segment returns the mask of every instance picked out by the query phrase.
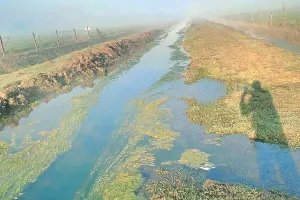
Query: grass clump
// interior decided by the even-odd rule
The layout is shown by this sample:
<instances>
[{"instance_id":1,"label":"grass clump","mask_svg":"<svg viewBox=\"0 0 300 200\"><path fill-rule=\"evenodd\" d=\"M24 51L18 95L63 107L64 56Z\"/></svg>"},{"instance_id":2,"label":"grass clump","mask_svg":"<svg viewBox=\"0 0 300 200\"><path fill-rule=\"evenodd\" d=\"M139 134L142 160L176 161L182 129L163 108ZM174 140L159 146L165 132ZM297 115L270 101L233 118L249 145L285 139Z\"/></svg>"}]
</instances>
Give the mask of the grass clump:
<instances>
[{"instance_id":1,"label":"grass clump","mask_svg":"<svg viewBox=\"0 0 300 200\"><path fill-rule=\"evenodd\" d=\"M205 181L194 177L193 174L178 170L169 170L161 169L155 173L160 177L154 179L150 179L147 183L144 189L146 195L148 199L153 200L170 200L175 199L182 200L191 199L195 200L202 199L208 200L212 199L225 200L235 199L248 200L256 199L258 200L271 199L282 200L287 199L292 200L297 199L287 195L276 191L260 190L251 188L243 185L237 184L231 184L208 180Z\"/></svg>"},{"instance_id":2,"label":"grass clump","mask_svg":"<svg viewBox=\"0 0 300 200\"><path fill-rule=\"evenodd\" d=\"M198 103L196 99L192 98L185 98L184 101L187 101L188 107L185 112L191 122L207 126L206 127L205 133L215 133L222 136L228 134L241 133L246 134L251 138L255 137L250 121L245 117L239 114L239 106L238 102L231 101L231 103L227 102L226 97L215 102L205 105ZM233 97L229 96L228 99Z\"/></svg>"},{"instance_id":3,"label":"grass clump","mask_svg":"<svg viewBox=\"0 0 300 200\"><path fill-rule=\"evenodd\" d=\"M236 133L242 133L252 138L265 142L274 143L295 148L300 147L300 127L298 122L300 117L300 106L296 103L300 98L300 71L300 58L294 54L275 47L226 27L210 23L203 23L200 25L195 25L190 29L184 42L184 47L190 55L192 60L191 64L184 73L185 82L189 84L193 83L204 77L225 81L229 89L228 95L214 103L206 105L202 105L198 103L193 99L185 99L188 103L189 107L186 112L191 122L198 123L206 126L208 133L215 133L220 135ZM243 103L250 108L249 112L244 112L244 107ZM243 87L248 87L248 93L244 95ZM255 83L259 83L259 89L255 89ZM266 109L260 105L268 105Z\"/></svg>"},{"instance_id":4,"label":"grass clump","mask_svg":"<svg viewBox=\"0 0 300 200\"><path fill-rule=\"evenodd\" d=\"M217 199L228 200L233 199L250 200L255 199L259 200L270 199L283 200L287 199L292 200L297 199L295 198L287 195L276 191L268 191L255 189L248 187L244 185L234 184L223 183L215 181L209 180L208 180L204 182L203 187L203 193L204 199Z\"/></svg>"},{"instance_id":5,"label":"grass clump","mask_svg":"<svg viewBox=\"0 0 300 200\"><path fill-rule=\"evenodd\" d=\"M213 164L209 163L209 158L211 155L204 152L202 152L196 149L188 149L183 153L179 162L180 163L184 165L188 166L192 168L200 168L204 166L213 166Z\"/></svg>"},{"instance_id":6,"label":"grass clump","mask_svg":"<svg viewBox=\"0 0 300 200\"><path fill-rule=\"evenodd\" d=\"M186 149L182 154L180 160L176 161L170 161L162 163L162 165L167 165L180 164L185 165L191 168L198 169L204 169L214 167L214 165L213 164L209 162L209 158L211 155L204 152L202 152L196 149Z\"/></svg>"},{"instance_id":7,"label":"grass clump","mask_svg":"<svg viewBox=\"0 0 300 200\"><path fill-rule=\"evenodd\" d=\"M8 143L1 141L0 142L0 155L3 153L7 152L6 151L10 146Z\"/></svg>"}]
</instances>

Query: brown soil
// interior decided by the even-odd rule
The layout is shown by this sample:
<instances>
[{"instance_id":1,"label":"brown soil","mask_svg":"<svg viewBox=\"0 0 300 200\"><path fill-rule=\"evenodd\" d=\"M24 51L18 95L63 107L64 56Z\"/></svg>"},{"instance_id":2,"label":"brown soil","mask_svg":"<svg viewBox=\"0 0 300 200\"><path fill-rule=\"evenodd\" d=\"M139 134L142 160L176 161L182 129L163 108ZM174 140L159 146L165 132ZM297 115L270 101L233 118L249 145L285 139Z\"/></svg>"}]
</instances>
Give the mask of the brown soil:
<instances>
[{"instance_id":1,"label":"brown soil","mask_svg":"<svg viewBox=\"0 0 300 200\"><path fill-rule=\"evenodd\" d=\"M111 41L69 54L58 59L17 71L9 74L1 75L0 78L0 129L8 122L12 121L14 115L25 110L30 110L34 102L39 101L43 99L48 100L55 94L65 92L79 83L86 82L90 83L94 76L104 75L108 67L110 67L137 51L146 44L152 41L164 31L161 30L154 30L126 37L115 41Z\"/></svg>"}]
</instances>

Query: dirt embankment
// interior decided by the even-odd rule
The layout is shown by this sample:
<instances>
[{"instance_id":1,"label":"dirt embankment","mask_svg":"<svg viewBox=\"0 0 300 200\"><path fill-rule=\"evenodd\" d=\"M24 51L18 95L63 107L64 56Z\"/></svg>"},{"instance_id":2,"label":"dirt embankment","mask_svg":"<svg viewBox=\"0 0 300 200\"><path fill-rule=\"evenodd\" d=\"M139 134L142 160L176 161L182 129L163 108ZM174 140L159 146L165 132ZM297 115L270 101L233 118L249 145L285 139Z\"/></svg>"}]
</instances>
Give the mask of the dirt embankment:
<instances>
[{"instance_id":1,"label":"dirt embankment","mask_svg":"<svg viewBox=\"0 0 300 200\"><path fill-rule=\"evenodd\" d=\"M52 61L50 61L14 72L9 74L1 75L0 80L0 129L5 125L10 122L12 117L16 117L20 113L31 108L36 101L46 97L50 94L61 93L66 91L84 81L91 80L94 76L105 75L107 68L111 66L127 56L141 49L145 44L149 43L164 32L161 30L154 30L145 32L126 37L115 41L111 41L69 54Z\"/></svg>"},{"instance_id":2,"label":"dirt embankment","mask_svg":"<svg viewBox=\"0 0 300 200\"><path fill-rule=\"evenodd\" d=\"M297 28L288 27L285 29L281 27L275 26L270 27L266 25L261 25L256 23L244 22L246 21L230 20L224 19L219 21L221 22L219 23L229 26L238 30L250 32L257 35L265 37L281 39L286 40L291 43L298 44L300 45L300 32Z\"/></svg>"}]
</instances>

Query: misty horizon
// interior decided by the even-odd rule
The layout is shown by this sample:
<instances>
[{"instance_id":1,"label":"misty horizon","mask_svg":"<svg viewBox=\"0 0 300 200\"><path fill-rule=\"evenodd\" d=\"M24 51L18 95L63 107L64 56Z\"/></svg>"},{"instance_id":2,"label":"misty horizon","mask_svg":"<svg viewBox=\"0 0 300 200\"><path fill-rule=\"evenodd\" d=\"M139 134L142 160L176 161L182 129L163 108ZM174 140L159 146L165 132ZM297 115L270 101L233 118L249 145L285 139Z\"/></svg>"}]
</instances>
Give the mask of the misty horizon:
<instances>
[{"instance_id":1,"label":"misty horizon","mask_svg":"<svg viewBox=\"0 0 300 200\"><path fill-rule=\"evenodd\" d=\"M135 0L119 1L115 0L109 1L100 1L92 0L88 2L84 2L77 0L54 0L50 1L42 0L30 0L26 1L8 0L2 0L0 8L1 9L0 20L1 24L0 31L0 35L4 36L30 34L33 32L43 33L44 32L53 32L56 30L69 30L73 28L83 29L87 26L94 28L121 27L164 23L176 20L223 15L262 10L270 10L281 9L283 1L277 0L267 0L263 2L256 0L243 1L235 0L225 2L221 0L213 0L208 2L203 0L167 0L161 1L157 0L149 1L141 1ZM296 2L292 0L286 0L285 3L287 9L300 6L300 2Z\"/></svg>"}]
</instances>

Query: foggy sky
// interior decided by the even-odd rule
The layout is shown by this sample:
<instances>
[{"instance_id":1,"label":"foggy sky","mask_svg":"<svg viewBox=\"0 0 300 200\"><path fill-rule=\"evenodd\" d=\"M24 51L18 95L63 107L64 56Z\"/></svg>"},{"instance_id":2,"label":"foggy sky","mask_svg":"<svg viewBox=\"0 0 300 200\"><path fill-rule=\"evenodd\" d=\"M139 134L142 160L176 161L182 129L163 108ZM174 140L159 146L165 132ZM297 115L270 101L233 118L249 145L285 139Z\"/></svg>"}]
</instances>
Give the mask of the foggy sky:
<instances>
[{"instance_id":1,"label":"foggy sky","mask_svg":"<svg viewBox=\"0 0 300 200\"><path fill-rule=\"evenodd\" d=\"M163 20L180 19L191 17L205 16L231 13L262 9L281 9L283 0L191 0L0 0L0 35L4 36L13 34L22 34L34 32L46 32L56 30L78 28L84 27L88 25L92 27L123 26L135 24L156 23L162 22ZM300 0L285 0L287 7L300 6Z\"/></svg>"}]
</instances>

